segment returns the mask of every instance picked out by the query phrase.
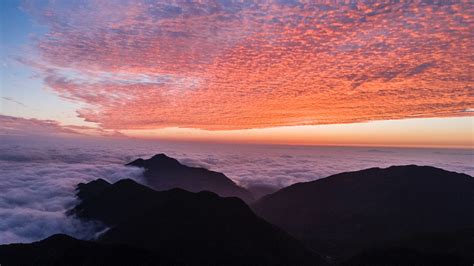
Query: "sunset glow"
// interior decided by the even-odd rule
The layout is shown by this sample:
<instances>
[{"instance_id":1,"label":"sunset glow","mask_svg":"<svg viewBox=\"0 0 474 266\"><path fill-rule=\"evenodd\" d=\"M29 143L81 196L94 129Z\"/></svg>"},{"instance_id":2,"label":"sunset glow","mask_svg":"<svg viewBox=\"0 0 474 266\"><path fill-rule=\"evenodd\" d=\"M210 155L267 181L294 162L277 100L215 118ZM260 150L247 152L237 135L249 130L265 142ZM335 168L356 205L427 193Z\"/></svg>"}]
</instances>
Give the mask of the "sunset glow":
<instances>
[{"instance_id":1,"label":"sunset glow","mask_svg":"<svg viewBox=\"0 0 474 266\"><path fill-rule=\"evenodd\" d=\"M53 94L68 106L47 116L24 111L15 82L5 77L2 83L2 115L55 120L60 124L91 127L103 132L148 138L162 138L312 144L370 144L377 145L472 146L474 96L473 83L474 63L473 21L474 5L468 1L451 4L418 2L414 3L345 3L294 1L266 1L259 3L251 1L170 1L153 3L134 1L82 1L75 4L69 1L27 1L18 5L19 9L37 28L35 32L28 32L27 42L5 45L17 49L3 55L6 69L9 63L32 72L30 78L39 81L43 94ZM446 125L463 125L461 131L447 139ZM402 133L399 140L390 140L390 134L406 127L414 129L409 133ZM430 125L421 130L430 132L435 138L424 138L417 125ZM74 119L56 117L65 112L73 113ZM332 128L318 125L343 124ZM359 133L352 135L348 131L355 128ZM359 126L343 125L349 123L363 123ZM9 21L2 19L2 25L8 26ZM373 140L374 131L381 139Z\"/></svg>"}]
</instances>

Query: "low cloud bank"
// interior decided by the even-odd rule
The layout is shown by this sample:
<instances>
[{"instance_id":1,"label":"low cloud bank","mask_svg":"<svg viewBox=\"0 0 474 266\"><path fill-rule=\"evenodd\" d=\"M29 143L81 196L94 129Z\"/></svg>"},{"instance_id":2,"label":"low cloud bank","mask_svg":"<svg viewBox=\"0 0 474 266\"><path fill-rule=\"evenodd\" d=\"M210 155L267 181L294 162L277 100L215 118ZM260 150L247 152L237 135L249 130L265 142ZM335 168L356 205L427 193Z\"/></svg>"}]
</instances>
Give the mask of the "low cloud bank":
<instances>
[{"instance_id":1,"label":"low cloud bank","mask_svg":"<svg viewBox=\"0 0 474 266\"><path fill-rule=\"evenodd\" d=\"M299 182L311 181L341 172L354 171L374 167L388 167L394 165L403 165L412 164L433 166L453 171L474 175L474 168L472 164L473 152L468 150L434 149L366 148L332 147L308 147L286 146L244 146L225 149L209 147L192 150L182 153L176 152L175 157L185 164L204 167L213 170L222 172L241 185L246 187L258 185L272 186L281 188Z\"/></svg>"},{"instance_id":2,"label":"low cloud bank","mask_svg":"<svg viewBox=\"0 0 474 266\"><path fill-rule=\"evenodd\" d=\"M445 169L474 175L474 167L471 167L473 152L468 150L401 149L373 148L316 147L199 144L134 141L59 141L55 139L27 140L2 138L0 144L0 244L18 242L32 242L56 233L64 233L80 238L91 238L99 231L98 224L81 222L71 217L67 217L64 212L72 207L76 202L74 189L78 183L91 181L100 178L113 182L125 178L131 178L143 184L142 169L123 165L139 157L147 158L157 153L165 153L188 165L199 166L222 172L239 184L246 187L280 188L294 183L313 180L337 173L373 167L383 167L406 164L431 165Z\"/></svg>"},{"instance_id":3,"label":"low cloud bank","mask_svg":"<svg viewBox=\"0 0 474 266\"><path fill-rule=\"evenodd\" d=\"M56 233L63 233L86 239L93 237L99 227L99 224L81 222L75 218L66 216L65 211L76 204L75 188L78 183L91 181L100 178L113 182L123 178L131 178L141 182L142 169L123 166L119 164L104 164L104 162L93 162L94 154L87 155L80 153L75 155L63 156L51 150L44 150L44 155L37 150L17 146L8 148L3 144L0 159L0 243L29 242L42 239ZM31 152L31 156L27 155Z\"/></svg>"}]
</instances>

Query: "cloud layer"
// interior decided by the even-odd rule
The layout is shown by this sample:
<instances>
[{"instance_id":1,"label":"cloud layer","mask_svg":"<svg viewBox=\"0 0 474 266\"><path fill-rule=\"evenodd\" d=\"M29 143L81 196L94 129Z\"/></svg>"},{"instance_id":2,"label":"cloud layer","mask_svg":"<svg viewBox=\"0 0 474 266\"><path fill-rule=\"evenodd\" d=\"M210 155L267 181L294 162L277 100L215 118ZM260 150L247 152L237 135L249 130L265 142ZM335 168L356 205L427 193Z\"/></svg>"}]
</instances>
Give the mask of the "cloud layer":
<instances>
[{"instance_id":1,"label":"cloud layer","mask_svg":"<svg viewBox=\"0 0 474 266\"><path fill-rule=\"evenodd\" d=\"M125 167L120 164L115 164L109 161L107 156L100 158L97 154L81 152L80 148L72 149L62 149L60 145L50 145L40 148L23 144L8 144L1 142L0 168L0 244L18 242L29 242L39 240L56 233L63 233L82 238L93 238L100 226L94 223L84 223L65 215L65 211L74 206L76 201L74 189L78 183L91 181L101 177L112 182L124 178L132 178L141 182L142 173L140 169Z\"/></svg>"},{"instance_id":2,"label":"cloud layer","mask_svg":"<svg viewBox=\"0 0 474 266\"><path fill-rule=\"evenodd\" d=\"M4 136L0 140L0 243L25 242L35 241L56 233L65 233L81 238L90 238L98 231L98 225L82 223L73 218L66 217L64 212L75 204L74 188L78 183L103 178L112 182L125 178L131 178L143 183L142 170L122 165L139 157L147 158L157 153L163 152L178 159L185 164L205 167L225 174L240 185L248 187L259 185L278 188L298 182L313 180L340 172L402 164L430 165L474 175L472 164L473 153L469 150L403 149L384 149L362 148L285 146L257 145L224 145L154 142L131 140L95 140L59 139L55 137L26 137Z\"/></svg>"},{"instance_id":3,"label":"cloud layer","mask_svg":"<svg viewBox=\"0 0 474 266\"><path fill-rule=\"evenodd\" d=\"M340 3L293 1L159 1L62 1L25 3L24 8L48 31L34 41L39 57L27 62L40 71L46 85L61 97L87 105L78 113L85 120L95 122L108 129L150 129L166 127L181 127L211 129L237 129L295 125L344 123L416 117L472 116L467 110L474 106L472 85L474 6L470 1L448 2L444 1Z\"/></svg>"}]
</instances>

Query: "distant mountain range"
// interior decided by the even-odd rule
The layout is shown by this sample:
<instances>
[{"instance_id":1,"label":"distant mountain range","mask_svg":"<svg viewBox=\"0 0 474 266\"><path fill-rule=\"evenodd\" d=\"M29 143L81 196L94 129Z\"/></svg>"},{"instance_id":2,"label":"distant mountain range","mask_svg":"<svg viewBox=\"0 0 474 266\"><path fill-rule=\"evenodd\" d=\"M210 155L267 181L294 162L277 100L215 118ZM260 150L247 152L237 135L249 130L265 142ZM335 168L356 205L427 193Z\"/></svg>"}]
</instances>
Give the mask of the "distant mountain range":
<instances>
[{"instance_id":1,"label":"distant mountain range","mask_svg":"<svg viewBox=\"0 0 474 266\"><path fill-rule=\"evenodd\" d=\"M374 168L353 172L342 173L310 182L294 184L275 193L264 197L252 206L256 213L268 221L286 230L314 249L340 259L346 258L367 249L386 247L406 247L425 252L440 252L474 259L474 181L473 177L432 167L411 165L407 166L395 166L383 169Z\"/></svg>"},{"instance_id":2,"label":"distant mountain range","mask_svg":"<svg viewBox=\"0 0 474 266\"><path fill-rule=\"evenodd\" d=\"M219 193L253 200L248 191L239 187L224 175L201 168L188 167L160 153L148 160L138 159L128 165L145 168L145 175L150 185L158 191L127 179L111 184L101 179L77 186L78 204L67 213L85 221L96 221L103 225L104 232L94 241L79 240L63 235L55 235L45 240L29 244L0 245L0 261L1 265L260 265L471 265L474 261L474 179L470 176L425 166L395 166L383 169L375 168L338 174L323 179L293 185L266 196L249 206L238 197L222 197L206 190L219 189ZM185 191L183 187L190 188L193 192Z\"/></svg>"},{"instance_id":3,"label":"distant mountain range","mask_svg":"<svg viewBox=\"0 0 474 266\"><path fill-rule=\"evenodd\" d=\"M211 191L216 193L221 196L226 197L236 196L240 198L248 203L254 200L252 193L234 183L234 182L222 173L209 170L204 168L187 166L180 163L179 161L164 154L158 154L147 160L140 158L127 164L129 166L141 167L145 169L144 175L149 186L157 190L168 190L174 188L181 188L192 192Z\"/></svg>"}]
</instances>

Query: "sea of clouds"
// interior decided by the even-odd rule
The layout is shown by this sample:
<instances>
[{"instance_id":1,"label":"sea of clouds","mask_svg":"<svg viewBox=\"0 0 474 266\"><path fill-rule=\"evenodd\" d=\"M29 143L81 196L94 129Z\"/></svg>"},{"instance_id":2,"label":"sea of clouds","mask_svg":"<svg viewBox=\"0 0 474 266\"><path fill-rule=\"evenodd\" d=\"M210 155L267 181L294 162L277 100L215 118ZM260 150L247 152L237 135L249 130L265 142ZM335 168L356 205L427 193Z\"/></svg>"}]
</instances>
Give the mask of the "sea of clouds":
<instances>
[{"instance_id":1,"label":"sea of clouds","mask_svg":"<svg viewBox=\"0 0 474 266\"><path fill-rule=\"evenodd\" d=\"M0 138L0 243L29 242L36 241L57 233L64 233L80 238L92 238L97 233L98 225L93 223L83 223L72 217L65 216L65 211L76 205L75 188L78 183L91 181L100 178L113 182L125 178L131 178L143 184L142 169L123 165L139 157L147 158L157 153L165 153L188 165L199 166L222 172L239 184L246 187L262 185L280 188L294 183L313 180L341 172L374 167L409 164L430 165L450 170L474 175L473 150L423 149L370 148L285 146L269 145L241 145L182 143L126 140L101 141L97 140L62 140L43 138L39 139Z\"/></svg>"}]
</instances>

